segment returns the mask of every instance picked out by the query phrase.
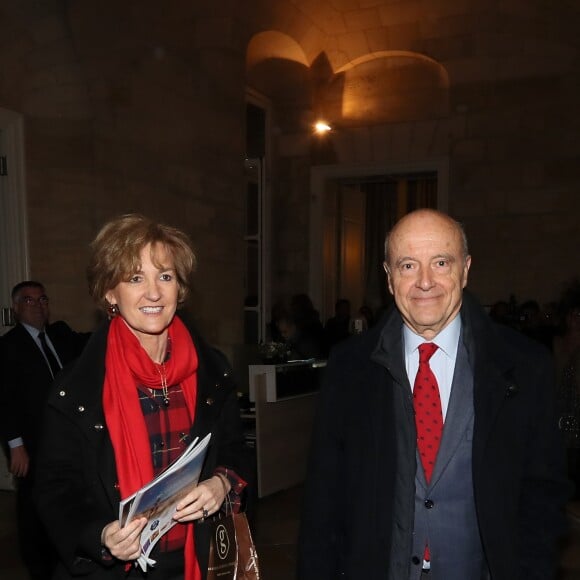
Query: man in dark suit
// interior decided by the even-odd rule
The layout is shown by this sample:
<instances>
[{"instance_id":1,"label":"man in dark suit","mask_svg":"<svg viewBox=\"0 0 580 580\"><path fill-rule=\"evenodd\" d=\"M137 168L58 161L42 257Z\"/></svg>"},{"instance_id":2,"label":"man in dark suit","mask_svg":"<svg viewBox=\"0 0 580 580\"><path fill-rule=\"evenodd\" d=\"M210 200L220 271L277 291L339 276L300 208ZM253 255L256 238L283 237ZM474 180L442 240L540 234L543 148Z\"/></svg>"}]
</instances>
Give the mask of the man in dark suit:
<instances>
[{"instance_id":1,"label":"man in dark suit","mask_svg":"<svg viewBox=\"0 0 580 580\"><path fill-rule=\"evenodd\" d=\"M15 477L17 493L17 510L20 548L23 560L28 569L32 580L45 580L49 578L54 559L54 553L37 516L31 495L34 465L43 410L50 385L60 369L79 355L89 335L74 332L63 320L49 324L49 299L42 284L34 281L24 281L14 287L11 294L13 311L17 325L0 339L0 366L3 374L0 393L0 429L10 471Z\"/></svg>"},{"instance_id":2,"label":"man in dark suit","mask_svg":"<svg viewBox=\"0 0 580 580\"><path fill-rule=\"evenodd\" d=\"M301 580L361 579L414 580L513 580L517 578L545 580L555 577L557 539L565 527L564 505L571 491L564 474L563 450L554 412L552 359L545 348L509 328L494 324L465 288L471 263L462 226L445 214L432 210L417 210L400 219L385 242L385 269L395 304L380 322L367 332L337 345L329 360L313 435L300 533L298 575Z\"/></svg>"}]
</instances>

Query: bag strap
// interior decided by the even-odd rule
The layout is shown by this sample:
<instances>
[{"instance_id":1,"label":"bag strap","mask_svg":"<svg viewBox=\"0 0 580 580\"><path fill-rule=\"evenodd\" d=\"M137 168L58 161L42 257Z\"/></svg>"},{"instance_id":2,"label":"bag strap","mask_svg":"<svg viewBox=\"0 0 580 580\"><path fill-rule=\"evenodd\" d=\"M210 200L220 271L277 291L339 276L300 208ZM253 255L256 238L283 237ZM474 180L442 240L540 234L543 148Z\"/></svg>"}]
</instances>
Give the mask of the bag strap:
<instances>
[{"instance_id":1,"label":"bag strap","mask_svg":"<svg viewBox=\"0 0 580 580\"><path fill-rule=\"evenodd\" d=\"M227 489L226 476L220 473L216 474L220 481L222 485L225 494L224 503L226 504L225 511L225 516L229 515L233 513L233 508L230 496L230 494Z\"/></svg>"}]
</instances>

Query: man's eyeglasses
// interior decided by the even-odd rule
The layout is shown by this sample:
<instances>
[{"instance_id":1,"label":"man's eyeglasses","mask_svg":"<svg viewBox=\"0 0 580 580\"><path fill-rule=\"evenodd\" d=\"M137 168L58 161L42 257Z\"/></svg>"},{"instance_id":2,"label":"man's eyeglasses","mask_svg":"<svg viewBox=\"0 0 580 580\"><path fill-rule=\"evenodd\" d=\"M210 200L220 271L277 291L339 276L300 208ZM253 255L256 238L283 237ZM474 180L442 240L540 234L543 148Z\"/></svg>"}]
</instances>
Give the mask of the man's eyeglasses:
<instances>
[{"instance_id":1,"label":"man's eyeglasses","mask_svg":"<svg viewBox=\"0 0 580 580\"><path fill-rule=\"evenodd\" d=\"M37 304L42 305L47 305L49 302L49 298L45 295L44 295L37 298L35 298L31 296L25 296L21 297L19 301L24 303L29 306L32 306Z\"/></svg>"}]
</instances>

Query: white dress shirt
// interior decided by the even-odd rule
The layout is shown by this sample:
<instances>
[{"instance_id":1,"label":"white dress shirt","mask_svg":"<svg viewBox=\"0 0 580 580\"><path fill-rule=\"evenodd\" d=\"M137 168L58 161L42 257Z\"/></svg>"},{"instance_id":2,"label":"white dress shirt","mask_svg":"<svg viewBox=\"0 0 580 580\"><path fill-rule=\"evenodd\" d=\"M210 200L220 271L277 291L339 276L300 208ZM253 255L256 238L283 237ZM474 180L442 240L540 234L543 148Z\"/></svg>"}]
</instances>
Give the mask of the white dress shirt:
<instances>
[{"instance_id":1,"label":"white dress shirt","mask_svg":"<svg viewBox=\"0 0 580 580\"><path fill-rule=\"evenodd\" d=\"M434 342L438 347L430 360L430 366L437 380L440 394L443 420L445 419L450 397L458 347L458 343L461 329L461 319L458 314L443 330L438 333L432 341L427 341L422 337L414 333L408 326L404 325L403 330L405 365L411 388L413 388L419 365L419 345L426 342Z\"/></svg>"}]
</instances>

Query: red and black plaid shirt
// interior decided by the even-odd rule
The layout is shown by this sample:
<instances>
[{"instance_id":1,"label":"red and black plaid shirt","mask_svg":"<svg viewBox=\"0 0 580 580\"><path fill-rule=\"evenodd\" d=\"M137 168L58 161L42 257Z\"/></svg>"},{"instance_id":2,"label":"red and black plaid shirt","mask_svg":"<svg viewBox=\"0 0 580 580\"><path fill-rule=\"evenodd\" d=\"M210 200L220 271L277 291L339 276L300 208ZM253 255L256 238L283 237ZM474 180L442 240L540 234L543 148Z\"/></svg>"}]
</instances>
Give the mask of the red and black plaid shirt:
<instances>
[{"instance_id":1,"label":"red and black plaid shirt","mask_svg":"<svg viewBox=\"0 0 580 580\"><path fill-rule=\"evenodd\" d=\"M180 384L168 387L169 406L164 404L164 395L161 389L151 389L139 384L138 389L140 403L149 436L153 462L154 475L156 476L166 468L182 454L191 441L190 434L191 420ZM229 503L237 513L241 503L241 494L246 485L245 481L234 472L224 467L217 467L213 474L221 474L228 478L231 486L228 501L224 502L224 506ZM185 525L177 524L170 529L159 541L159 550L164 551L172 551L177 550L185 545L186 529Z\"/></svg>"}]
</instances>

